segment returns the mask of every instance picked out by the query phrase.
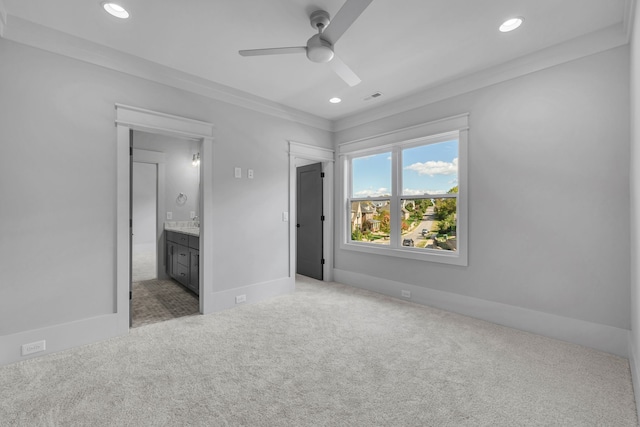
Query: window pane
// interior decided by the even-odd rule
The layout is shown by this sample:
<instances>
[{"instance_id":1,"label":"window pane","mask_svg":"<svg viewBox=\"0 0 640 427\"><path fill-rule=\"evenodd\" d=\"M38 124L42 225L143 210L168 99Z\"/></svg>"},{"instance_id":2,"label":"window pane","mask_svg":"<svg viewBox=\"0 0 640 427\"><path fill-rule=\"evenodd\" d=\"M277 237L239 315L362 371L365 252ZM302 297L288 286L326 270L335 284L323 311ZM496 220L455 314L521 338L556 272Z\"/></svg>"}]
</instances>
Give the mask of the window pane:
<instances>
[{"instance_id":1,"label":"window pane","mask_svg":"<svg viewBox=\"0 0 640 427\"><path fill-rule=\"evenodd\" d=\"M368 156L360 157L352 159L351 165L352 169L352 197L359 198L387 196L391 196L391 153L387 152Z\"/></svg>"},{"instance_id":2,"label":"window pane","mask_svg":"<svg viewBox=\"0 0 640 427\"><path fill-rule=\"evenodd\" d=\"M400 210L401 246L411 247L452 251L457 251L457 198L448 198L422 199L401 200Z\"/></svg>"},{"instance_id":3,"label":"window pane","mask_svg":"<svg viewBox=\"0 0 640 427\"><path fill-rule=\"evenodd\" d=\"M390 231L390 200L377 200L375 201L367 201L351 202L351 241L369 242L384 245L390 245L389 235Z\"/></svg>"},{"instance_id":4,"label":"window pane","mask_svg":"<svg viewBox=\"0 0 640 427\"><path fill-rule=\"evenodd\" d=\"M452 187L458 186L458 140L436 143L402 150L402 195L446 194Z\"/></svg>"}]
</instances>

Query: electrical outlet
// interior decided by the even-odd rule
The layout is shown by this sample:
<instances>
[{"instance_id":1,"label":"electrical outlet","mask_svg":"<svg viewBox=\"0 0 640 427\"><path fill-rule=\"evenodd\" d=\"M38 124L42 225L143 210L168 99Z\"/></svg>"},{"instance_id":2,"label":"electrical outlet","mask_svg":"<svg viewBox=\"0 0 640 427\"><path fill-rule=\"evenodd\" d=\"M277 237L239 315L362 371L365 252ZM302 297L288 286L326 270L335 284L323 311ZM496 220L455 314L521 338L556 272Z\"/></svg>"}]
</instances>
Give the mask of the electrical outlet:
<instances>
[{"instance_id":1,"label":"electrical outlet","mask_svg":"<svg viewBox=\"0 0 640 427\"><path fill-rule=\"evenodd\" d=\"M253 179L254 177L254 173L253 169L248 169L248 179Z\"/></svg>"},{"instance_id":2,"label":"electrical outlet","mask_svg":"<svg viewBox=\"0 0 640 427\"><path fill-rule=\"evenodd\" d=\"M402 290L401 292L401 296L404 298L411 298L411 292L407 290Z\"/></svg>"},{"instance_id":3,"label":"electrical outlet","mask_svg":"<svg viewBox=\"0 0 640 427\"><path fill-rule=\"evenodd\" d=\"M172 220L172 212L167 212L166 215L166 219L168 220Z\"/></svg>"},{"instance_id":4,"label":"electrical outlet","mask_svg":"<svg viewBox=\"0 0 640 427\"><path fill-rule=\"evenodd\" d=\"M22 345L21 349L21 353L23 356L28 355L34 353L41 352L46 350L46 341L44 340L43 340L31 343Z\"/></svg>"},{"instance_id":5,"label":"electrical outlet","mask_svg":"<svg viewBox=\"0 0 640 427\"><path fill-rule=\"evenodd\" d=\"M246 296L244 293L243 295L239 295L235 297L236 304L238 304L246 302Z\"/></svg>"}]
</instances>

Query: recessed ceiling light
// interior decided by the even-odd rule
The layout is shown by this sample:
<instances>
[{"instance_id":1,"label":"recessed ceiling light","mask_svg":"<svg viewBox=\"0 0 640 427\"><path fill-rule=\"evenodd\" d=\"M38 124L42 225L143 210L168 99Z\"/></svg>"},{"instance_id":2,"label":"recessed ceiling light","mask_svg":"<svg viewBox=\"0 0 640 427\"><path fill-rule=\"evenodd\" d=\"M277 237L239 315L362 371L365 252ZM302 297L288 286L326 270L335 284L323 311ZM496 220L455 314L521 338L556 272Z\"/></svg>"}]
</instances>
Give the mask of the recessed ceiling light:
<instances>
[{"instance_id":1,"label":"recessed ceiling light","mask_svg":"<svg viewBox=\"0 0 640 427\"><path fill-rule=\"evenodd\" d=\"M128 11L118 4L109 2L103 2L102 5L105 11L114 16L118 18L125 19L129 17L130 16L128 12Z\"/></svg>"},{"instance_id":2,"label":"recessed ceiling light","mask_svg":"<svg viewBox=\"0 0 640 427\"><path fill-rule=\"evenodd\" d=\"M512 18L504 22L498 29L502 32L507 32L512 31L516 29L523 23L524 19L525 18L519 17L515 17L517 18Z\"/></svg>"},{"instance_id":3,"label":"recessed ceiling light","mask_svg":"<svg viewBox=\"0 0 640 427\"><path fill-rule=\"evenodd\" d=\"M328 102L336 104L341 102L342 101L341 98L335 97L332 98L328 100L330 101Z\"/></svg>"}]
</instances>

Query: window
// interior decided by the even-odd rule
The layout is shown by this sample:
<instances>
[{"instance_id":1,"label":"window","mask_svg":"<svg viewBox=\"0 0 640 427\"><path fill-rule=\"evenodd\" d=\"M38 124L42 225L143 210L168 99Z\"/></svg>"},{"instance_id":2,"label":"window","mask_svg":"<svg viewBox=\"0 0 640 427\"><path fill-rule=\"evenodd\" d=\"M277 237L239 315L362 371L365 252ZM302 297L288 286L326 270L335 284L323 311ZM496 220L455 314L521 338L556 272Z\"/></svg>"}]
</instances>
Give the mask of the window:
<instances>
[{"instance_id":1,"label":"window","mask_svg":"<svg viewBox=\"0 0 640 427\"><path fill-rule=\"evenodd\" d=\"M340 151L344 170L346 215L344 239L340 246L344 249L461 265L466 265L466 169L466 125L457 130L377 145L379 137L341 146ZM406 130L382 136L385 141L405 134ZM467 119L466 115L453 118L453 124L459 124L460 117ZM408 132L413 133L421 129L411 128Z\"/></svg>"}]
</instances>

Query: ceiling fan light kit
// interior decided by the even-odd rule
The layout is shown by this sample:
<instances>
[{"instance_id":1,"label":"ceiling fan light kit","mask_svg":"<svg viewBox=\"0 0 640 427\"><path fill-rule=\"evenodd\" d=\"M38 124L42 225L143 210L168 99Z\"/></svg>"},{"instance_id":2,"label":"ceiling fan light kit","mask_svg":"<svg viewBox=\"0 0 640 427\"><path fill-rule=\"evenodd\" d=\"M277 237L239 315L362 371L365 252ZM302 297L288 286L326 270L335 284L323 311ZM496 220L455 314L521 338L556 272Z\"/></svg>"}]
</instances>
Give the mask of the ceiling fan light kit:
<instances>
[{"instance_id":1,"label":"ceiling fan light kit","mask_svg":"<svg viewBox=\"0 0 640 427\"><path fill-rule=\"evenodd\" d=\"M309 60L313 62L320 63L326 63L330 61L334 56L334 52L330 43L322 39L319 34L312 36L308 41L307 44L306 54Z\"/></svg>"},{"instance_id":2,"label":"ceiling fan light kit","mask_svg":"<svg viewBox=\"0 0 640 427\"><path fill-rule=\"evenodd\" d=\"M310 61L318 63L330 63L334 72L350 86L355 86L361 82L360 78L334 53L334 45L338 40L369 5L373 0L347 0L334 18L332 26L329 13L323 10L314 11L310 16L310 25L319 32L309 39L306 46L240 50L239 55L244 56L250 56L271 55L306 52L306 56Z\"/></svg>"}]
</instances>

